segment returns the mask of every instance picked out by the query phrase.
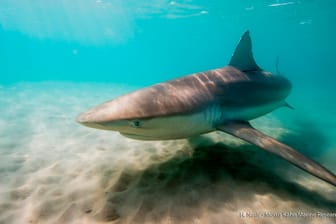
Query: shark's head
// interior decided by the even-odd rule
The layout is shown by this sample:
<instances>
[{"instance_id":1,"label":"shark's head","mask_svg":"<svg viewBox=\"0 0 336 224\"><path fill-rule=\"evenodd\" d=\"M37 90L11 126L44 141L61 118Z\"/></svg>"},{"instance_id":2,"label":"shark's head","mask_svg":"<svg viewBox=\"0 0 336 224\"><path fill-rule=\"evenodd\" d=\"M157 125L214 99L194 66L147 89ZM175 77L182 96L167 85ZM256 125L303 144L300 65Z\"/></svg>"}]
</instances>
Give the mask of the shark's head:
<instances>
[{"instance_id":1,"label":"shark's head","mask_svg":"<svg viewBox=\"0 0 336 224\"><path fill-rule=\"evenodd\" d=\"M123 96L105 103L99 105L90 109L85 112L81 113L77 118L77 122L88 127L106 130L118 131L119 132L126 135L139 135L139 132L143 132L143 130L153 128L153 123L152 119L148 117L142 116L140 112L140 108L137 108L138 102L135 102L136 98L135 94L130 94L130 96Z\"/></svg>"},{"instance_id":2,"label":"shark's head","mask_svg":"<svg viewBox=\"0 0 336 224\"><path fill-rule=\"evenodd\" d=\"M201 119L197 115L193 116L178 115L166 116L145 117L137 116L128 117L112 116L111 115L107 116L105 107L112 112L114 108L122 111L126 111L132 108L122 107L117 103L118 99L117 100L106 103L99 106L91 109L81 114L77 118L77 122L88 127L106 130L110 130L119 132L126 137L141 140L163 140L185 138L190 135L190 124L196 127L192 130L195 136L196 135L203 132L202 128L197 123ZM182 128L176 129L177 124L182 124Z\"/></svg>"},{"instance_id":3,"label":"shark's head","mask_svg":"<svg viewBox=\"0 0 336 224\"><path fill-rule=\"evenodd\" d=\"M143 140L154 140L175 139L187 137L190 133L190 124L197 126L192 130L197 134L202 132L195 120L200 118L198 118L181 113L182 103L178 101L175 101L163 94L162 91L169 92L169 88L165 88L159 85L155 85L117 98L94 107L85 112L81 113L77 118L77 122L88 127L119 132L126 137ZM184 125L185 129L182 128L176 129L177 124L183 124L183 122L188 122ZM156 97L154 96L162 94L162 97Z\"/></svg>"},{"instance_id":4,"label":"shark's head","mask_svg":"<svg viewBox=\"0 0 336 224\"><path fill-rule=\"evenodd\" d=\"M146 119L139 117L140 118L120 119L116 119L112 118L108 119L99 119L102 118L98 115L101 113L98 108L93 108L83 113L78 116L77 121L78 122L88 127L99 129L115 131L119 132L127 137L138 139L149 140L152 138L150 134L155 128L156 124L155 119Z\"/></svg>"},{"instance_id":5,"label":"shark's head","mask_svg":"<svg viewBox=\"0 0 336 224\"><path fill-rule=\"evenodd\" d=\"M153 122L149 119L138 118L122 119L116 119L112 118L108 119L101 119L100 114L103 112L96 108L93 108L81 114L77 118L77 122L88 127L99 129L115 131L119 132L127 137L138 139L150 139L149 135L144 132L149 132L154 129Z\"/></svg>"}]
</instances>

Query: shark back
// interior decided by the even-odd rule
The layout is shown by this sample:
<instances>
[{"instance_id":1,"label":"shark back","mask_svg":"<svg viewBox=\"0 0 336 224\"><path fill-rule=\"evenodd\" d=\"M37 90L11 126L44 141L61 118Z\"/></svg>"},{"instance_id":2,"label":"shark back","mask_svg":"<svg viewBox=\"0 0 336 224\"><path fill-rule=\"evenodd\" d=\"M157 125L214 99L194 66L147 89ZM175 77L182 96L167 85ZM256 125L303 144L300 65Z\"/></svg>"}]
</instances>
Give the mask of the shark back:
<instances>
[{"instance_id":1,"label":"shark back","mask_svg":"<svg viewBox=\"0 0 336 224\"><path fill-rule=\"evenodd\" d=\"M244 72L232 66L226 66L226 67L205 72L198 73L181 78L158 84L127 94L93 108L96 114L99 111L103 112L98 116L100 120L104 121L140 119L147 119L162 116L171 116L177 114L181 115L185 114L196 113L212 105L218 105L227 109L240 108L250 106L257 106L275 101L282 100L288 95L290 88L289 82L276 76L269 75L269 73L261 71L249 72Z\"/></svg>"},{"instance_id":2,"label":"shark back","mask_svg":"<svg viewBox=\"0 0 336 224\"><path fill-rule=\"evenodd\" d=\"M257 106L281 99L282 100L289 94L290 86L290 82L278 76L274 76L260 69L253 58L251 40L248 30L243 35L239 42L228 66L204 72L197 73L187 76L158 84L124 95L93 108L81 117L87 120L98 122L102 122L118 120L147 119L162 116L171 116L177 114L181 115L199 112L205 108L215 104L225 108L240 108L248 106Z\"/></svg>"}]
</instances>

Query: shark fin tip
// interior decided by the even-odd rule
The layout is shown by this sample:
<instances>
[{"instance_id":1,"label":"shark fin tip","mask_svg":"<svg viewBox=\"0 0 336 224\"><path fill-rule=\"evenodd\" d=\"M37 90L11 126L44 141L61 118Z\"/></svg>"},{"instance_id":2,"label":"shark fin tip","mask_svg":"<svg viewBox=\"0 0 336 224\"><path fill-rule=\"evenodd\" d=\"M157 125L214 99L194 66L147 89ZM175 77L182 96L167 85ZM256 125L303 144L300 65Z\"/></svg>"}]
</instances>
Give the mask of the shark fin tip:
<instances>
[{"instance_id":1,"label":"shark fin tip","mask_svg":"<svg viewBox=\"0 0 336 224\"><path fill-rule=\"evenodd\" d=\"M230 61L229 65L237 68L243 71L252 71L263 70L256 64L252 51L252 42L250 36L250 31L246 30L242 36L234 52Z\"/></svg>"}]
</instances>

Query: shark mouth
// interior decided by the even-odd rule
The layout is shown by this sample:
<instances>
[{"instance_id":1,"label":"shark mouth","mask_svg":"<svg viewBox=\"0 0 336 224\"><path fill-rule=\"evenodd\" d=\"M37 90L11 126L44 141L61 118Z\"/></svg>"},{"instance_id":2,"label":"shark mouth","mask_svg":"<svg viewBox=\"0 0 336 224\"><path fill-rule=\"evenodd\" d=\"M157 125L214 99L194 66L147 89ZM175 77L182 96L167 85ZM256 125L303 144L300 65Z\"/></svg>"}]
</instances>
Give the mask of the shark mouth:
<instances>
[{"instance_id":1,"label":"shark mouth","mask_svg":"<svg viewBox=\"0 0 336 224\"><path fill-rule=\"evenodd\" d=\"M152 137L150 136L140 135L128 133L120 132L120 134L128 138L139 140L159 140L159 138Z\"/></svg>"}]
</instances>

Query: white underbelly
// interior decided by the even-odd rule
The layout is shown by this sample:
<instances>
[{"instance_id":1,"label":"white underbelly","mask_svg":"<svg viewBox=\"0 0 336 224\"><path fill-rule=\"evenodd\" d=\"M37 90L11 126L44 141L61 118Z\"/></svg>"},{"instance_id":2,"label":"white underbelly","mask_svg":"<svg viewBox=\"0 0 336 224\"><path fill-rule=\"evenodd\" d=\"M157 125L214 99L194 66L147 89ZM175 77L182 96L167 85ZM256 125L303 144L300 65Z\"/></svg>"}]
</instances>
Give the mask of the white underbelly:
<instances>
[{"instance_id":1,"label":"white underbelly","mask_svg":"<svg viewBox=\"0 0 336 224\"><path fill-rule=\"evenodd\" d=\"M223 108L218 105L214 105L196 113L183 115L178 115L163 117L158 117L145 121L142 127L131 132L121 133L125 136L130 138L142 140L163 140L187 138L216 130L216 126L221 123L231 120L243 120L247 121L261 116L270 112L279 107L284 105L283 101L254 107L236 108Z\"/></svg>"},{"instance_id":2,"label":"white underbelly","mask_svg":"<svg viewBox=\"0 0 336 224\"><path fill-rule=\"evenodd\" d=\"M127 137L142 140L161 140L178 139L187 138L198 135L210 132L215 130L212 123L204 119L205 117L203 112L196 113L187 115L177 115L173 116L156 118L149 120L144 123L145 126L137 131L137 132L132 134L128 133L120 133Z\"/></svg>"}]
</instances>

